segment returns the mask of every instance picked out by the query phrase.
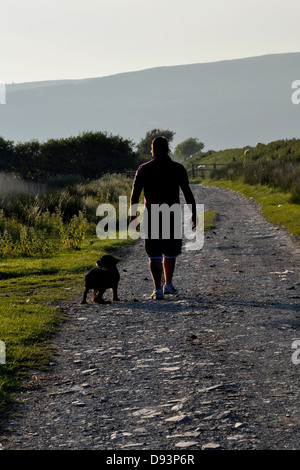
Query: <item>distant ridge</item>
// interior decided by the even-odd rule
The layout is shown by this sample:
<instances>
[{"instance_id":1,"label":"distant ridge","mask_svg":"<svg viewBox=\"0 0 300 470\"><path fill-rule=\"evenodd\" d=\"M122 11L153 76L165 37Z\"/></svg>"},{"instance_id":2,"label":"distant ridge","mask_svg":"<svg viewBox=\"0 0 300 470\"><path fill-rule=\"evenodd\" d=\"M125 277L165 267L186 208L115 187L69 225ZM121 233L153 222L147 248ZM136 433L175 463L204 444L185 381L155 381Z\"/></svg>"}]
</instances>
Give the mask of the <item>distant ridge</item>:
<instances>
[{"instance_id":1,"label":"distant ridge","mask_svg":"<svg viewBox=\"0 0 300 470\"><path fill-rule=\"evenodd\" d=\"M6 105L0 105L0 136L16 142L37 139L41 141L74 135L87 131L105 131L131 139L137 143L145 136L146 132L154 128L170 129L176 133L173 144L175 145L189 137L198 137L205 145L205 150L243 146L280 139L300 137L300 106L293 105L291 100L292 92L291 85L294 80L300 80L300 53L286 53L198 64L159 67L98 78L56 80L7 85Z\"/></svg>"}]
</instances>

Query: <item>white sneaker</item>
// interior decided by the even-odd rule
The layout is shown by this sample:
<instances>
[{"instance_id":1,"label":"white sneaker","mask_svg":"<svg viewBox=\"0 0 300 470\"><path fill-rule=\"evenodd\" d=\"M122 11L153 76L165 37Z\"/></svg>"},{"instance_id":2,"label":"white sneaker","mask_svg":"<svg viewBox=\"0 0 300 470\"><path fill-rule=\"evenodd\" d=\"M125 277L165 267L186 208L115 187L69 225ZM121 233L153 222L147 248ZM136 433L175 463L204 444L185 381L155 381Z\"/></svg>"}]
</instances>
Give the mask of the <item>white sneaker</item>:
<instances>
[{"instance_id":1,"label":"white sneaker","mask_svg":"<svg viewBox=\"0 0 300 470\"><path fill-rule=\"evenodd\" d=\"M178 293L177 289L174 288L173 284L165 284L163 289L163 293L166 294L174 294Z\"/></svg>"},{"instance_id":2,"label":"white sneaker","mask_svg":"<svg viewBox=\"0 0 300 470\"><path fill-rule=\"evenodd\" d=\"M157 289L159 290L154 290L150 297L152 299L159 300L163 299L163 293L162 289Z\"/></svg>"}]
</instances>

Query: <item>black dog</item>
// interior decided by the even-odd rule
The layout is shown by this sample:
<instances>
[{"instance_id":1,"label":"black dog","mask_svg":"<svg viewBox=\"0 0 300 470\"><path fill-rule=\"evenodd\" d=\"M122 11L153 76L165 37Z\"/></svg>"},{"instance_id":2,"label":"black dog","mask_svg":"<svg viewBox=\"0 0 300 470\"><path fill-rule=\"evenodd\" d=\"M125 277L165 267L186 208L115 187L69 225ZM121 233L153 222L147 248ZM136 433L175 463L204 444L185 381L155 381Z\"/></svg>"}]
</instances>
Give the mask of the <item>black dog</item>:
<instances>
[{"instance_id":1,"label":"black dog","mask_svg":"<svg viewBox=\"0 0 300 470\"><path fill-rule=\"evenodd\" d=\"M117 293L118 285L120 278L119 272L116 266L119 260L110 255L103 255L97 262L97 268L92 269L85 277L84 286L84 290L82 299L80 303L83 304L87 304L86 300L89 290L94 289L94 302L103 304L110 303L102 298L104 293L107 289L111 288L113 292L113 300L116 301L120 300Z\"/></svg>"}]
</instances>

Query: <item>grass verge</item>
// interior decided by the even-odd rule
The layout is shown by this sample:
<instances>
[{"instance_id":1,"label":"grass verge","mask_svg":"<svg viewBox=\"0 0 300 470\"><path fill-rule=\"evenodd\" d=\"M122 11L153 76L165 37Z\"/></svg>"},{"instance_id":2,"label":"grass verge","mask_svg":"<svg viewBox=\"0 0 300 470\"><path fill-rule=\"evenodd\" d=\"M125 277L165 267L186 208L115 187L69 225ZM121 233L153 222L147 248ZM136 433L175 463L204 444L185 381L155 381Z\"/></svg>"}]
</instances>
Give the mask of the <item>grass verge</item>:
<instances>
[{"instance_id":1,"label":"grass verge","mask_svg":"<svg viewBox=\"0 0 300 470\"><path fill-rule=\"evenodd\" d=\"M52 351L48 341L64 319L62 305L77 292L83 288L83 276L86 271L95 265L95 261L103 254L117 248L126 246L131 241L123 240L117 240L101 241L91 237L83 242L79 250L68 250L57 253L50 257L11 257L1 261L0 266L1 291L0 296L0 340L5 343L6 355L5 364L0 364L0 407L2 411L11 398L11 394L26 376L29 369L38 369L43 370L49 363Z\"/></svg>"},{"instance_id":2,"label":"grass verge","mask_svg":"<svg viewBox=\"0 0 300 470\"><path fill-rule=\"evenodd\" d=\"M217 217L217 212L213 210L209 210L211 211L205 211L204 218L204 230L207 231L212 229L213 228L214 228Z\"/></svg>"},{"instance_id":3,"label":"grass verge","mask_svg":"<svg viewBox=\"0 0 300 470\"><path fill-rule=\"evenodd\" d=\"M201 184L223 187L230 189L242 194L247 198L251 198L258 203L264 216L273 224L277 226L281 226L288 230L289 233L300 239L300 205L290 203L291 193L280 191L280 189L270 187L266 185L257 184L253 185L246 184L239 180L220 180L202 179ZM200 183L200 180L196 180L192 181Z\"/></svg>"}]
</instances>

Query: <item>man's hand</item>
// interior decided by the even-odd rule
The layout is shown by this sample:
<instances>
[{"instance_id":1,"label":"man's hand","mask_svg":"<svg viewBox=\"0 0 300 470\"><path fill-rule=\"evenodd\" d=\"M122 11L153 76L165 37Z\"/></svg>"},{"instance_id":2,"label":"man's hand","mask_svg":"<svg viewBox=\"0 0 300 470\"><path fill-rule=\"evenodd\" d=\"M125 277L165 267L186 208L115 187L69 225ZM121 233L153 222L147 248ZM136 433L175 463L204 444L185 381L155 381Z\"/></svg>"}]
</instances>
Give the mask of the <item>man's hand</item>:
<instances>
[{"instance_id":1,"label":"man's hand","mask_svg":"<svg viewBox=\"0 0 300 470\"><path fill-rule=\"evenodd\" d=\"M192 214L191 219L192 230L195 231L197 226L198 218L197 219L197 214L195 215L196 214Z\"/></svg>"}]
</instances>

